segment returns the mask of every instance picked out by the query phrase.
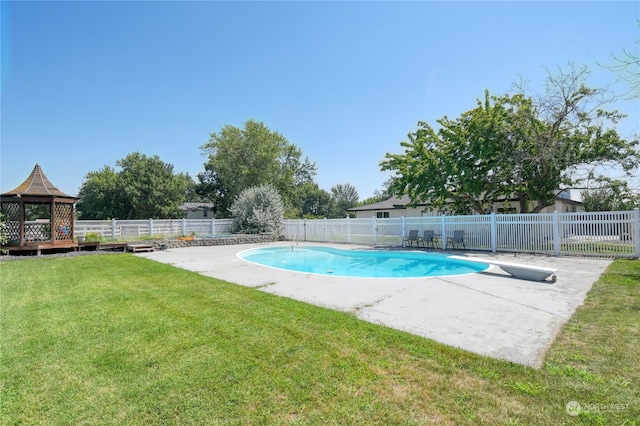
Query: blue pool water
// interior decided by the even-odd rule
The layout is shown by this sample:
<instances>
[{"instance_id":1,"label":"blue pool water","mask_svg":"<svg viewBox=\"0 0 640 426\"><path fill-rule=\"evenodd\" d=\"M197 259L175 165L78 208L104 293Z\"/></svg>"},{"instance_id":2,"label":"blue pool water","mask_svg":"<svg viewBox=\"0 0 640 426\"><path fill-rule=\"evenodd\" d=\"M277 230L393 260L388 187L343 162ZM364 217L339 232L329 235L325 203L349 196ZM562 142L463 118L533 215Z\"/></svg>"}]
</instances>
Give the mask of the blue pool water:
<instances>
[{"instance_id":1,"label":"blue pool water","mask_svg":"<svg viewBox=\"0 0 640 426\"><path fill-rule=\"evenodd\" d=\"M339 276L389 278L428 277L465 274L481 272L489 268L488 264L452 259L443 254L418 252L360 250L349 250L320 247L271 247L248 250L239 254L240 258L246 261L270 267L301 272Z\"/></svg>"}]
</instances>

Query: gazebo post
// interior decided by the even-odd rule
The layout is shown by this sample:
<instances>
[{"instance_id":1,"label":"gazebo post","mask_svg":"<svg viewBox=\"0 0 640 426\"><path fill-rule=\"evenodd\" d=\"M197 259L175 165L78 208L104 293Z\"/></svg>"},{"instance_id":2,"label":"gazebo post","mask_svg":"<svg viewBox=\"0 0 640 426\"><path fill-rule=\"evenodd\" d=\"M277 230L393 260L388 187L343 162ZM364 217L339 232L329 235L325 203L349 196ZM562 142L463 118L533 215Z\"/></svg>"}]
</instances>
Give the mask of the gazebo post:
<instances>
[{"instance_id":1,"label":"gazebo post","mask_svg":"<svg viewBox=\"0 0 640 426\"><path fill-rule=\"evenodd\" d=\"M49 238L52 243L55 244L57 237L57 225L55 207L55 198L51 200L50 205L50 223L51 221L50 230L50 238Z\"/></svg>"},{"instance_id":2,"label":"gazebo post","mask_svg":"<svg viewBox=\"0 0 640 426\"><path fill-rule=\"evenodd\" d=\"M19 199L19 211L20 215L19 218L20 222L19 229L20 230L19 243L21 246L25 245L25 232L24 228L25 220L24 202L20 196Z\"/></svg>"}]
</instances>

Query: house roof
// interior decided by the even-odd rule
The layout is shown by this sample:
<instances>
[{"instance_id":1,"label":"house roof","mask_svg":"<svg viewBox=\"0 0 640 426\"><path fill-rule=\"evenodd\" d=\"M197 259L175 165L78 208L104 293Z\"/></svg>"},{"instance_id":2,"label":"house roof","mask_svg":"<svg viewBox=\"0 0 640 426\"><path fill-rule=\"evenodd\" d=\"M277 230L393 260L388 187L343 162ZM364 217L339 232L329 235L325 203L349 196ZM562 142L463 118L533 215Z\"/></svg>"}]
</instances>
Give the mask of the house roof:
<instances>
[{"instance_id":1,"label":"house roof","mask_svg":"<svg viewBox=\"0 0 640 426\"><path fill-rule=\"evenodd\" d=\"M179 207L183 211L198 211L209 210L213 209L214 205L213 203L201 202L185 202Z\"/></svg>"},{"instance_id":2,"label":"house roof","mask_svg":"<svg viewBox=\"0 0 640 426\"><path fill-rule=\"evenodd\" d=\"M2 196L18 196L16 197L27 196L59 197L75 199L76 197L66 194L61 191L51 183L42 170L38 163L36 164L33 170L26 180L20 185L12 190L2 194Z\"/></svg>"},{"instance_id":3,"label":"house roof","mask_svg":"<svg viewBox=\"0 0 640 426\"><path fill-rule=\"evenodd\" d=\"M384 210L401 209L405 207L410 201L408 194L401 197L396 197L394 196L386 200L371 204L359 207L350 208L348 211L361 211Z\"/></svg>"}]
</instances>

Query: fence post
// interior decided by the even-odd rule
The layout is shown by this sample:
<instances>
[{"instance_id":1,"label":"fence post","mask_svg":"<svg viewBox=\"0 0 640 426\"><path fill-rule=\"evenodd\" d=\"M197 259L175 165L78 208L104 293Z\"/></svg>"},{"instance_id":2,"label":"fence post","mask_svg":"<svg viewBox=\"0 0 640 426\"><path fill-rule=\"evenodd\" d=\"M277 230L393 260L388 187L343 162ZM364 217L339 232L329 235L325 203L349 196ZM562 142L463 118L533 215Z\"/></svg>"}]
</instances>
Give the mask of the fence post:
<instances>
[{"instance_id":1,"label":"fence post","mask_svg":"<svg viewBox=\"0 0 640 426\"><path fill-rule=\"evenodd\" d=\"M347 243L349 243L351 242L350 237L350 217L348 216L346 216L346 219Z\"/></svg>"},{"instance_id":2,"label":"fence post","mask_svg":"<svg viewBox=\"0 0 640 426\"><path fill-rule=\"evenodd\" d=\"M112 240L115 241L116 239L116 219L114 218L112 218L112 225L111 223L112 231Z\"/></svg>"},{"instance_id":3,"label":"fence post","mask_svg":"<svg viewBox=\"0 0 640 426\"><path fill-rule=\"evenodd\" d=\"M325 242L328 242L328 231L327 218L324 218L324 226Z\"/></svg>"},{"instance_id":4,"label":"fence post","mask_svg":"<svg viewBox=\"0 0 640 426\"><path fill-rule=\"evenodd\" d=\"M151 218L149 218L149 235L153 235L153 219Z\"/></svg>"},{"instance_id":5,"label":"fence post","mask_svg":"<svg viewBox=\"0 0 640 426\"><path fill-rule=\"evenodd\" d=\"M372 236L373 244L376 245L377 243L377 220L376 216L373 216L372 219Z\"/></svg>"},{"instance_id":6,"label":"fence post","mask_svg":"<svg viewBox=\"0 0 640 426\"><path fill-rule=\"evenodd\" d=\"M560 239L559 214L557 210L556 209L553 213L553 228L554 250L554 255L559 257L560 253Z\"/></svg>"},{"instance_id":7,"label":"fence post","mask_svg":"<svg viewBox=\"0 0 640 426\"><path fill-rule=\"evenodd\" d=\"M442 250L446 250L447 249L447 245L446 224L446 217L443 213L441 216L441 236L442 234L441 242L441 246Z\"/></svg>"},{"instance_id":8,"label":"fence post","mask_svg":"<svg viewBox=\"0 0 640 426\"><path fill-rule=\"evenodd\" d=\"M496 219L495 212L491 212L490 221L490 227L491 249L492 253L496 253L497 251L497 234Z\"/></svg>"},{"instance_id":9,"label":"fence post","mask_svg":"<svg viewBox=\"0 0 640 426\"><path fill-rule=\"evenodd\" d=\"M215 235L215 218L211 218L211 222L210 227L211 234L212 236Z\"/></svg>"},{"instance_id":10,"label":"fence post","mask_svg":"<svg viewBox=\"0 0 640 426\"><path fill-rule=\"evenodd\" d=\"M636 208L634 210L634 231L635 253L635 258L640 258L640 209Z\"/></svg>"},{"instance_id":11,"label":"fence post","mask_svg":"<svg viewBox=\"0 0 640 426\"><path fill-rule=\"evenodd\" d=\"M401 218L401 224L402 230L401 234L402 238L402 247L405 248L405 240L406 236L405 223L405 218L403 215ZM375 216L374 219L375 221Z\"/></svg>"},{"instance_id":12,"label":"fence post","mask_svg":"<svg viewBox=\"0 0 640 426\"><path fill-rule=\"evenodd\" d=\"M182 218L182 235L185 236L187 235L186 222L186 218Z\"/></svg>"}]
</instances>

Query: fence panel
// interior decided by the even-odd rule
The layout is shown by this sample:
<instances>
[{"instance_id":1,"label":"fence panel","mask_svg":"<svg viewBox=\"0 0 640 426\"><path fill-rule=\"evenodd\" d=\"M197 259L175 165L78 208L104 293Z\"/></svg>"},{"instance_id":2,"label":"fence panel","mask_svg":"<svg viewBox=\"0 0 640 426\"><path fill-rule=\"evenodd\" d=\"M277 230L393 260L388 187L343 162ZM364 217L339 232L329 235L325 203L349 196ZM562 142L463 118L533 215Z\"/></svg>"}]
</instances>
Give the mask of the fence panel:
<instances>
[{"instance_id":1,"label":"fence panel","mask_svg":"<svg viewBox=\"0 0 640 426\"><path fill-rule=\"evenodd\" d=\"M157 220L149 221L150 228L153 235L170 236L176 236L183 235L182 220L178 219L170 219L166 220Z\"/></svg>"},{"instance_id":2,"label":"fence panel","mask_svg":"<svg viewBox=\"0 0 640 426\"><path fill-rule=\"evenodd\" d=\"M599 212L577 213L566 213L560 214L561 239L561 254L588 256L598 256L607 255L615 257L634 257L635 253L634 235L635 231L634 210L624 212Z\"/></svg>"},{"instance_id":3,"label":"fence panel","mask_svg":"<svg viewBox=\"0 0 640 426\"><path fill-rule=\"evenodd\" d=\"M403 218L373 218L369 222L371 227L371 223L375 223L375 244L382 245L398 246L402 244ZM368 219L357 219L360 220L370 220Z\"/></svg>"},{"instance_id":4,"label":"fence panel","mask_svg":"<svg viewBox=\"0 0 640 426\"><path fill-rule=\"evenodd\" d=\"M343 243L347 243L348 234L347 230L348 224L348 219L336 219L334 220L325 220L325 239L328 241L335 241Z\"/></svg>"},{"instance_id":5,"label":"fence panel","mask_svg":"<svg viewBox=\"0 0 640 426\"><path fill-rule=\"evenodd\" d=\"M233 219L216 219L214 222L214 230L213 234L217 235L224 234L231 234L233 229Z\"/></svg>"},{"instance_id":6,"label":"fence panel","mask_svg":"<svg viewBox=\"0 0 640 426\"><path fill-rule=\"evenodd\" d=\"M464 231L464 248L475 250L498 252L521 252L554 255L569 255L640 258L640 212L636 208L634 211L618 212L483 215L426 217L339 219L327 219L283 222L285 238L291 239L291 235L298 235L300 241L346 242L365 244L378 244L401 246L403 239L411 230L418 230L420 236L426 230L434 230L438 247L446 248L448 239L457 231Z\"/></svg>"},{"instance_id":7,"label":"fence panel","mask_svg":"<svg viewBox=\"0 0 640 426\"><path fill-rule=\"evenodd\" d=\"M468 216L458 216L444 217L445 224L442 238L445 239L444 246L448 246L447 241L454 236L454 231L463 231L464 246L466 249L481 250L486 250L490 251L492 249L491 240L491 215L470 215Z\"/></svg>"},{"instance_id":8,"label":"fence panel","mask_svg":"<svg viewBox=\"0 0 640 426\"><path fill-rule=\"evenodd\" d=\"M496 229L496 250L506 252L523 252L545 254L554 254L554 233L553 229L554 221L554 214L550 214L538 213L539 214L495 215Z\"/></svg>"},{"instance_id":9,"label":"fence panel","mask_svg":"<svg viewBox=\"0 0 640 426\"><path fill-rule=\"evenodd\" d=\"M74 222L74 234L77 236L86 236L87 234L94 233L99 235L103 239L112 239L112 222L108 220L80 220ZM116 238L120 237L119 231Z\"/></svg>"},{"instance_id":10,"label":"fence panel","mask_svg":"<svg viewBox=\"0 0 640 426\"><path fill-rule=\"evenodd\" d=\"M136 238L144 236L173 237L184 235L209 236L231 233L233 220L229 219L148 219L146 220L79 220L75 222L74 229L75 236L85 236L90 233L97 233L103 240Z\"/></svg>"},{"instance_id":11,"label":"fence panel","mask_svg":"<svg viewBox=\"0 0 640 426\"><path fill-rule=\"evenodd\" d=\"M120 229L120 237L125 239L130 238L134 238L147 235L151 235L151 229L149 226L149 220L118 220L115 227Z\"/></svg>"},{"instance_id":12,"label":"fence panel","mask_svg":"<svg viewBox=\"0 0 640 426\"><path fill-rule=\"evenodd\" d=\"M188 220L184 220L184 232L181 234L188 235L193 235L204 236L213 234L212 229L212 219L190 219ZM219 225L215 222L215 229L217 232Z\"/></svg>"},{"instance_id":13,"label":"fence panel","mask_svg":"<svg viewBox=\"0 0 640 426\"><path fill-rule=\"evenodd\" d=\"M326 227L327 219L322 219L320 220L308 220L304 222L304 237L305 241L311 241L326 242L328 241L326 231Z\"/></svg>"},{"instance_id":14,"label":"fence panel","mask_svg":"<svg viewBox=\"0 0 640 426\"><path fill-rule=\"evenodd\" d=\"M400 218L356 218L282 221L282 233L285 239L293 241L309 241L399 246L403 245L403 238L412 230L418 230L420 236L428 229L434 232L438 247L446 248L448 239L453 236L454 231L464 231L464 248L475 250L510 252L521 252L545 254L640 258L640 210L633 211L613 212L527 214L404 217ZM76 236L85 236L89 233L98 233L104 240L135 238L147 235L170 236L188 235L207 236L231 233L233 220L229 219L149 219L145 220L122 220L104 221L82 220L76 221L74 231Z\"/></svg>"},{"instance_id":15,"label":"fence panel","mask_svg":"<svg viewBox=\"0 0 640 426\"><path fill-rule=\"evenodd\" d=\"M283 221L283 234L285 239L293 241L305 241L305 220L299 219L301 220L287 220Z\"/></svg>"}]
</instances>

